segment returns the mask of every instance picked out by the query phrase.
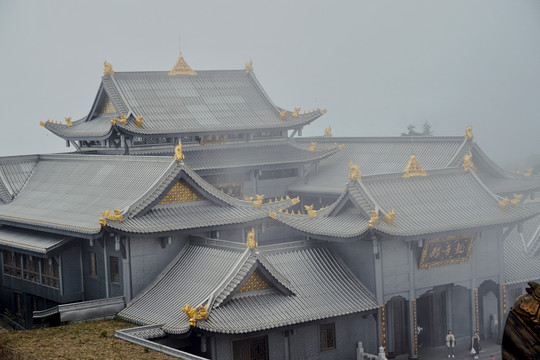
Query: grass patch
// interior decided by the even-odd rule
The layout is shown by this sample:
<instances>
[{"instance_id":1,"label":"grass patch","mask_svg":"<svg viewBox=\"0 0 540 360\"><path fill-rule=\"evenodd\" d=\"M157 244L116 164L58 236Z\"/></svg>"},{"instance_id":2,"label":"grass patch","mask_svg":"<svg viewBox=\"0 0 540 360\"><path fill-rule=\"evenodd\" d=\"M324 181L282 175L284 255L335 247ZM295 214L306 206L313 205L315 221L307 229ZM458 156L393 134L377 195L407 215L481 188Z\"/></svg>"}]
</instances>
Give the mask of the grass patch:
<instances>
[{"instance_id":1,"label":"grass patch","mask_svg":"<svg viewBox=\"0 0 540 360\"><path fill-rule=\"evenodd\" d=\"M76 323L55 327L24 331L19 331L0 334L0 344L6 345L31 357L42 360L71 359L87 359L100 360L119 359L124 360L131 359L136 360L143 359L170 360L175 358L113 337L116 330L134 327L134 325L120 320L109 320L107 321L96 321L80 323Z\"/></svg>"}]
</instances>

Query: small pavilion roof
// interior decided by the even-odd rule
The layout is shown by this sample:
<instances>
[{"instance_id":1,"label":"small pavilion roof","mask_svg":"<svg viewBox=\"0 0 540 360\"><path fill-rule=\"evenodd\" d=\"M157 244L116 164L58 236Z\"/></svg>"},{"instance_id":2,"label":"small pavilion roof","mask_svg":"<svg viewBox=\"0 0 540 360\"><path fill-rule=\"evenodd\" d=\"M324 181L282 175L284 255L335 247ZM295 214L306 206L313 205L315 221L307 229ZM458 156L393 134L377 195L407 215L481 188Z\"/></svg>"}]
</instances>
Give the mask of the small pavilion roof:
<instances>
[{"instance_id":1,"label":"small pavilion roof","mask_svg":"<svg viewBox=\"0 0 540 360\"><path fill-rule=\"evenodd\" d=\"M190 168L197 171L206 170L240 168L259 168L262 166L278 166L282 168L287 165L294 166L301 164L322 160L339 151L338 146L333 146L323 150L309 151L292 141L284 140L275 140L273 141L255 141L247 143L236 143L206 146L195 145L197 146L184 145L183 151L186 155L185 162ZM174 153L174 146L167 146L146 150L144 149L133 151L129 154L136 155L168 155L172 156Z\"/></svg>"},{"instance_id":2,"label":"small pavilion roof","mask_svg":"<svg viewBox=\"0 0 540 360\"><path fill-rule=\"evenodd\" d=\"M288 110L282 120L279 116L283 109L273 104L257 80L253 72L247 73L243 70L215 70L213 71L197 71L197 75L171 76L166 72L117 72L113 75L104 75L96 100L96 104L101 102L101 96L108 98L114 107L115 113L100 114L92 110L88 117L76 122L71 126L46 123L45 127L59 136L69 140L82 139L98 139L106 137L112 128L136 136L159 136L189 134L198 135L245 131L299 128L312 122L324 113L320 110L315 110L293 116L293 109ZM127 124L119 123L112 125L108 119L124 113L128 119ZM143 117L142 127L136 126L135 119L138 115Z\"/></svg>"},{"instance_id":3,"label":"small pavilion roof","mask_svg":"<svg viewBox=\"0 0 540 360\"><path fill-rule=\"evenodd\" d=\"M350 161L359 165L362 176L386 174L402 172L411 154L414 153L419 162L425 170L446 168L458 158L463 158L463 154L471 142L461 137L440 137L425 136L421 137L356 137L345 138L333 137L297 138L298 143L307 146L312 142L317 142L319 147L335 143L346 145L342 150L331 157L320 162L318 170L310 173L307 179L307 184L303 179L290 187L289 192L327 193L332 194L340 194L347 183Z\"/></svg>"},{"instance_id":4,"label":"small pavilion roof","mask_svg":"<svg viewBox=\"0 0 540 360\"><path fill-rule=\"evenodd\" d=\"M525 220L540 212L540 206L531 204L527 206L509 206L505 211L499 208L500 197L492 193L480 180L473 171L464 171L462 167L428 171L428 176L403 178L402 173L385 175L364 177L362 181L354 180L349 182L345 191L333 205L318 212L316 217L310 218L306 215L293 215L280 212L276 213L276 219L286 224L309 234L339 237L353 237L362 236L362 231L367 231L366 223L370 220L372 210L378 211L379 220L373 226L374 231L397 237L415 237L461 231L476 230L493 226L501 226ZM396 211L392 226L387 224L383 218L392 211Z\"/></svg>"},{"instance_id":5,"label":"small pavilion roof","mask_svg":"<svg viewBox=\"0 0 540 360\"><path fill-rule=\"evenodd\" d=\"M518 233L518 227L513 228L504 240L504 283L511 284L526 282L540 279L540 259L538 252L540 245L540 216L537 216L524 222L521 228L522 232ZM529 207L529 204L524 205Z\"/></svg>"},{"instance_id":6,"label":"small pavilion roof","mask_svg":"<svg viewBox=\"0 0 540 360\"><path fill-rule=\"evenodd\" d=\"M71 238L67 236L51 234L8 227L0 227L0 247L12 248L33 253L42 254L47 254L60 246L68 242Z\"/></svg>"},{"instance_id":7,"label":"small pavilion roof","mask_svg":"<svg viewBox=\"0 0 540 360\"><path fill-rule=\"evenodd\" d=\"M198 320L197 325L200 329L212 332L234 334L246 333L372 310L377 308L376 300L339 258L325 245L304 242L242 250L239 246L230 245L225 242L216 241L211 244L193 239L159 277L117 315L122 319L142 325L153 324L163 324L162 329L167 333L179 334L189 331L189 319L181 309L187 304L195 307L208 304L208 320ZM270 284L270 288L241 293L237 291L257 267Z\"/></svg>"}]
</instances>

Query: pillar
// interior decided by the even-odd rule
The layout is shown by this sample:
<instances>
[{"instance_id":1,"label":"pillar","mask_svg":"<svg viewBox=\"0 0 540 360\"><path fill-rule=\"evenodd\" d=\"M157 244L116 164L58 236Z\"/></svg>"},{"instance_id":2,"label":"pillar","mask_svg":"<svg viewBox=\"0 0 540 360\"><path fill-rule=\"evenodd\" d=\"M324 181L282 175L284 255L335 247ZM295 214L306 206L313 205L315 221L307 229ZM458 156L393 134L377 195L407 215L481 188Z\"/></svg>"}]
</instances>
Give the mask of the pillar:
<instances>
[{"instance_id":1,"label":"pillar","mask_svg":"<svg viewBox=\"0 0 540 360\"><path fill-rule=\"evenodd\" d=\"M472 288L471 291L471 300L472 304L471 308L472 310L472 330L473 334L480 331L479 314L479 299L478 288Z\"/></svg>"},{"instance_id":2,"label":"pillar","mask_svg":"<svg viewBox=\"0 0 540 360\"><path fill-rule=\"evenodd\" d=\"M408 304L409 318L409 333L410 335L409 340L410 350L409 359L418 359L418 339L417 324L418 326L417 319L417 308L416 299L410 299Z\"/></svg>"},{"instance_id":3,"label":"pillar","mask_svg":"<svg viewBox=\"0 0 540 360\"><path fill-rule=\"evenodd\" d=\"M386 352L387 343L386 334L386 321L387 323L385 307L384 305L380 305L379 308L379 340L380 346L384 348Z\"/></svg>"}]
</instances>

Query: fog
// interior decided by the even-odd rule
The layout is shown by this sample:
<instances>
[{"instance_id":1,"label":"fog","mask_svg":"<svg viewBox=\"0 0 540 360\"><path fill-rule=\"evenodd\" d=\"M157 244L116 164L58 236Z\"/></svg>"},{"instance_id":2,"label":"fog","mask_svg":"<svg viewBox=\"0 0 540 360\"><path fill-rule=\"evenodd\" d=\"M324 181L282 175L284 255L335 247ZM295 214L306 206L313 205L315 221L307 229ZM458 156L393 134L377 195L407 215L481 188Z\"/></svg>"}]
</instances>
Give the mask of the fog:
<instances>
[{"instance_id":1,"label":"fog","mask_svg":"<svg viewBox=\"0 0 540 360\"><path fill-rule=\"evenodd\" d=\"M304 136L322 135L326 126L331 125L335 136L398 136L411 123L419 128L427 120L436 135L463 135L465 126L472 124L477 141L490 156L503 165L514 166L513 161L537 153L537 138L540 128L540 3L536 1L467 0L441 1L263 1L156 1L143 3L128 1L0 1L0 156L67 151L62 140L38 125L40 120L62 121L67 115L77 120L88 113L98 89L105 59L111 63L115 71L170 70L179 52L179 36L184 57L193 69L243 69L246 60L253 59L256 76L276 105L291 109L295 106L328 108L327 114L304 130Z\"/></svg>"}]
</instances>

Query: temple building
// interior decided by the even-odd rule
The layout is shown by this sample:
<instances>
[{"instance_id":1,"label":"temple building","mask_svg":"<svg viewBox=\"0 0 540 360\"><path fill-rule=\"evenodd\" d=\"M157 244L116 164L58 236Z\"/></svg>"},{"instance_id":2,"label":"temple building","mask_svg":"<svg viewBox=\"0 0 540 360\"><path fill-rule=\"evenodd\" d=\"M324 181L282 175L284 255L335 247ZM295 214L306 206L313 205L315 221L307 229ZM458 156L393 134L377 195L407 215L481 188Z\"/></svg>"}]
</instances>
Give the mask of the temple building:
<instances>
[{"instance_id":1,"label":"temple building","mask_svg":"<svg viewBox=\"0 0 540 360\"><path fill-rule=\"evenodd\" d=\"M519 175L501 169L480 149L469 126L462 137L333 137L330 126L322 137L301 137L303 128L326 113L326 109L285 109L274 105L256 78L251 60L240 70L192 70L181 54L169 72L115 72L108 62L88 115L80 119L40 123L76 151L63 154L2 157L0 161L0 193L1 305L26 327L115 316L139 326L117 332L117 337L149 347L166 348L169 354L212 359L317 359L355 358L361 342L365 352L376 354L381 346L389 357L404 354L417 359L420 341L425 346L442 346L447 329L467 339L477 330L485 337L499 340L509 304L524 291L526 282L540 279L537 253L540 246L540 204L533 198L540 187L540 177L529 171ZM420 340L418 326L424 329Z\"/></svg>"}]
</instances>

